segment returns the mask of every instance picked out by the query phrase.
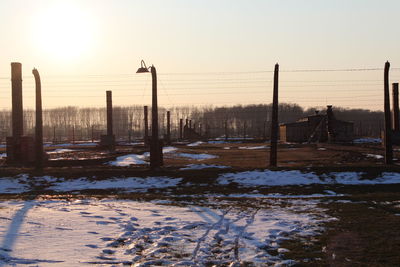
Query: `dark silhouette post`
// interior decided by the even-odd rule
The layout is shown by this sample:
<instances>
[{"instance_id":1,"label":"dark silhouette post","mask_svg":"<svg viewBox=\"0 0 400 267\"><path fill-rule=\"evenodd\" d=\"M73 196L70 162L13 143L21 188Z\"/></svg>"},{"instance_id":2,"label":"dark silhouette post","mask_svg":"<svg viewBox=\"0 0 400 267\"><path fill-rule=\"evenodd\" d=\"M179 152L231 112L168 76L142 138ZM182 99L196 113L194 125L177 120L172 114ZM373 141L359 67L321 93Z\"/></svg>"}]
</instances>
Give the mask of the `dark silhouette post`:
<instances>
[{"instance_id":1,"label":"dark silhouette post","mask_svg":"<svg viewBox=\"0 0 400 267\"><path fill-rule=\"evenodd\" d=\"M152 132L150 148L150 169L156 169L162 166L163 163L162 144L159 139L158 122L158 115L157 92L157 78L156 69L154 66L150 66L150 71L152 75ZM149 72L143 60L141 62L141 67L137 71L137 73L142 73Z\"/></svg>"},{"instance_id":2,"label":"dark silhouette post","mask_svg":"<svg viewBox=\"0 0 400 267\"><path fill-rule=\"evenodd\" d=\"M246 130L247 126L246 122L244 122L243 129L243 139L246 139Z\"/></svg>"},{"instance_id":3,"label":"dark silhouette post","mask_svg":"<svg viewBox=\"0 0 400 267\"><path fill-rule=\"evenodd\" d=\"M110 138L113 134L113 118L112 101L112 91L106 91L106 97L107 115L107 134Z\"/></svg>"},{"instance_id":4,"label":"dark silhouette post","mask_svg":"<svg viewBox=\"0 0 400 267\"><path fill-rule=\"evenodd\" d=\"M395 132L398 132L400 130L399 111L399 90L398 92L399 85L398 83L394 83L392 84L393 108L393 128Z\"/></svg>"},{"instance_id":5,"label":"dark silhouette post","mask_svg":"<svg viewBox=\"0 0 400 267\"><path fill-rule=\"evenodd\" d=\"M36 92L36 114L35 137L35 151L36 161L35 159L36 164L35 165L36 169L41 170L43 167L43 152L44 154L43 145L43 128L42 107L41 84L40 76L38 70L34 68L32 72L35 78Z\"/></svg>"},{"instance_id":6,"label":"dark silhouette post","mask_svg":"<svg viewBox=\"0 0 400 267\"><path fill-rule=\"evenodd\" d=\"M180 119L179 124L179 137L180 141L183 140L183 119Z\"/></svg>"},{"instance_id":7,"label":"dark silhouette post","mask_svg":"<svg viewBox=\"0 0 400 267\"><path fill-rule=\"evenodd\" d=\"M270 152L270 166L272 167L276 167L277 165L277 153L278 131L278 93L279 71L279 65L277 64L275 65L274 74L273 96L272 115L271 134L271 138L270 145L271 143Z\"/></svg>"},{"instance_id":8,"label":"dark silhouette post","mask_svg":"<svg viewBox=\"0 0 400 267\"><path fill-rule=\"evenodd\" d=\"M73 125L72 128L72 144L75 144L75 125Z\"/></svg>"},{"instance_id":9,"label":"dark silhouette post","mask_svg":"<svg viewBox=\"0 0 400 267\"><path fill-rule=\"evenodd\" d=\"M392 164L393 160L392 142L391 137L392 133L391 120L390 103L389 94L389 75L390 63L386 61L384 71L384 101L385 123L384 135L385 157L385 163L388 164Z\"/></svg>"},{"instance_id":10,"label":"dark silhouette post","mask_svg":"<svg viewBox=\"0 0 400 267\"><path fill-rule=\"evenodd\" d=\"M189 123L189 129L192 129L192 120L190 118Z\"/></svg>"},{"instance_id":11,"label":"dark silhouette post","mask_svg":"<svg viewBox=\"0 0 400 267\"><path fill-rule=\"evenodd\" d=\"M171 143L171 127L170 118L171 120L170 115L170 111L167 111L167 141L166 139L168 145L169 144Z\"/></svg>"},{"instance_id":12,"label":"dark silhouette post","mask_svg":"<svg viewBox=\"0 0 400 267\"><path fill-rule=\"evenodd\" d=\"M159 168L162 164L162 151L160 148L159 136L158 125L158 114L157 91L157 79L156 68L153 66L151 66L152 82L152 138L152 142L150 152L150 167L153 169Z\"/></svg>"},{"instance_id":13,"label":"dark silhouette post","mask_svg":"<svg viewBox=\"0 0 400 267\"><path fill-rule=\"evenodd\" d=\"M228 122L229 121L225 120L224 129L225 127L225 141L228 141L228 137L229 139L228 134Z\"/></svg>"},{"instance_id":14,"label":"dark silhouette post","mask_svg":"<svg viewBox=\"0 0 400 267\"><path fill-rule=\"evenodd\" d=\"M91 128L91 142L94 143L94 125L92 125Z\"/></svg>"},{"instance_id":15,"label":"dark silhouette post","mask_svg":"<svg viewBox=\"0 0 400 267\"><path fill-rule=\"evenodd\" d=\"M13 137L19 140L22 135L23 137L23 109L22 86L22 64L14 62L15 63L11 63L11 71L12 93L12 131Z\"/></svg>"},{"instance_id":16,"label":"dark silhouette post","mask_svg":"<svg viewBox=\"0 0 400 267\"><path fill-rule=\"evenodd\" d=\"M148 134L149 130L148 117L148 106L144 106L144 141L145 145L148 145L148 140L149 136Z\"/></svg>"}]
</instances>

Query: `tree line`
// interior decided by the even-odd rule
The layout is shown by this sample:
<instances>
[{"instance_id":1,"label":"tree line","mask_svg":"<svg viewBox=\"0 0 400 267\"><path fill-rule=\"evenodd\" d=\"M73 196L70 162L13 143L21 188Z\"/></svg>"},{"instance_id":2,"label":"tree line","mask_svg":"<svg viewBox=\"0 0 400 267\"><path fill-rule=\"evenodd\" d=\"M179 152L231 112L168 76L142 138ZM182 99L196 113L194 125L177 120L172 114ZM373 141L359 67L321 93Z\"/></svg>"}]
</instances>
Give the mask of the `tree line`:
<instances>
[{"instance_id":1,"label":"tree line","mask_svg":"<svg viewBox=\"0 0 400 267\"><path fill-rule=\"evenodd\" d=\"M225 107L208 107L184 106L169 108L171 115L171 135L173 139L179 138L179 120L183 119L185 125L186 119L191 120L192 126L198 132L211 138L224 137L226 133L231 137L244 138L242 137L268 139L270 134L271 104L241 105ZM106 108L88 108L68 106L43 110L43 134L45 142L87 141L98 140L102 134L106 134ZM122 141L132 141L143 138L144 128L144 113L143 106L136 105L132 106L113 106L113 130L117 140ZM337 119L354 122L355 135L361 137L379 137L383 126L383 112L360 109L353 109L338 107L334 107L334 112ZM316 109L324 112L324 108L309 108L305 109L296 104L280 103L279 108L279 123L293 122L303 117L315 114ZM1 110L0 115L0 138L3 143L6 137L11 135L11 110ZM35 110L24 110L24 135L34 135L35 117ZM167 123L167 109L159 106L159 119L160 133L165 135ZM151 128L151 107L149 107L149 124Z\"/></svg>"}]
</instances>

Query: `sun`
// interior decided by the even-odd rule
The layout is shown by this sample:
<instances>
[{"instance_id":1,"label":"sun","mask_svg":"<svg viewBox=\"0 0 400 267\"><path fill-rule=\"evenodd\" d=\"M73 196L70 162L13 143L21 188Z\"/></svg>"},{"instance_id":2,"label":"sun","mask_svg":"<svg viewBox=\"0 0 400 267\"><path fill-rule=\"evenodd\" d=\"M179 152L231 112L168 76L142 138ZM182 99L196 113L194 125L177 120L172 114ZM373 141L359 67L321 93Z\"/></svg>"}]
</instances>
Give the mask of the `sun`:
<instances>
[{"instance_id":1,"label":"sun","mask_svg":"<svg viewBox=\"0 0 400 267\"><path fill-rule=\"evenodd\" d=\"M89 14L80 9L78 5L74 5L72 1L66 1L64 2L57 2L52 6L48 7L40 12L35 19L33 32L35 33L33 37L39 49L54 59L59 60L75 60L87 53L93 44L93 36L94 30L93 23Z\"/></svg>"}]
</instances>

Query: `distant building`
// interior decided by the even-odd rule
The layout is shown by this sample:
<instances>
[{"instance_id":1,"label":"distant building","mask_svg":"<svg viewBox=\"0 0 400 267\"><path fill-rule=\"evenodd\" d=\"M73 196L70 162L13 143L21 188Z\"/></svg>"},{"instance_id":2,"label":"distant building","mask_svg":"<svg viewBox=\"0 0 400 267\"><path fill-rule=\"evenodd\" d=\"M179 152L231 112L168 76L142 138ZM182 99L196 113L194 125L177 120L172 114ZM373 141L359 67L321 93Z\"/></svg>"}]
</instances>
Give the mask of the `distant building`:
<instances>
[{"instance_id":1,"label":"distant building","mask_svg":"<svg viewBox=\"0 0 400 267\"><path fill-rule=\"evenodd\" d=\"M337 120L333 114L332 105L327 106L326 114L320 114L317 110L315 115L308 116L292 123L280 124L280 139L284 142L297 142L301 143L308 142L351 142L354 138L354 124L351 122Z\"/></svg>"}]
</instances>

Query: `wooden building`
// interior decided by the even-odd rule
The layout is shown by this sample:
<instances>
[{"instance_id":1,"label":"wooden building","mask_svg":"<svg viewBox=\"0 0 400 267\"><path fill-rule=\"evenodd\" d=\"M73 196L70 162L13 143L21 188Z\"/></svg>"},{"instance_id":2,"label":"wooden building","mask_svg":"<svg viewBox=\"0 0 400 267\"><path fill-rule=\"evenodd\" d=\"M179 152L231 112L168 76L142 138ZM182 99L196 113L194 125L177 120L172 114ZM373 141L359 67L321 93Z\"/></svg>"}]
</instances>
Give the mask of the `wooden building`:
<instances>
[{"instance_id":1,"label":"wooden building","mask_svg":"<svg viewBox=\"0 0 400 267\"><path fill-rule=\"evenodd\" d=\"M308 116L292 123L280 124L280 138L282 142L296 142L300 143L309 142L351 142L354 138L354 124L351 122L337 120L333 113L332 106L328 105L325 115L318 112L313 115Z\"/></svg>"}]
</instances>

